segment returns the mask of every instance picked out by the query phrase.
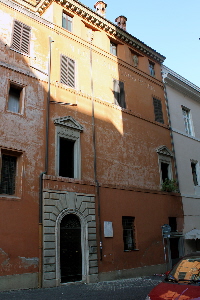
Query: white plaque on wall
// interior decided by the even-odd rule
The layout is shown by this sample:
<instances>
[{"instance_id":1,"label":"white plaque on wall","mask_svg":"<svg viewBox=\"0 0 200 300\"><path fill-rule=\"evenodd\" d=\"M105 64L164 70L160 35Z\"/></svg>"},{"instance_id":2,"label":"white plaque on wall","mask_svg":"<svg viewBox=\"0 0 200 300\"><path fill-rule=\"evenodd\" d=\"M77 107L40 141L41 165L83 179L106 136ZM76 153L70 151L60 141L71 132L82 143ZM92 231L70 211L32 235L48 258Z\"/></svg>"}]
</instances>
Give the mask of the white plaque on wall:
<instances>
[{"instance_id":1,"label":"white plaque on wall","mask_svg":"<svg viewBox=\"0 0 200 300\"><path fill-rule=\"evenodd\" d=\"M113 227L112 222L106 221L104 221L104 237L113 237Z\"/></svg>"}]
</instances>

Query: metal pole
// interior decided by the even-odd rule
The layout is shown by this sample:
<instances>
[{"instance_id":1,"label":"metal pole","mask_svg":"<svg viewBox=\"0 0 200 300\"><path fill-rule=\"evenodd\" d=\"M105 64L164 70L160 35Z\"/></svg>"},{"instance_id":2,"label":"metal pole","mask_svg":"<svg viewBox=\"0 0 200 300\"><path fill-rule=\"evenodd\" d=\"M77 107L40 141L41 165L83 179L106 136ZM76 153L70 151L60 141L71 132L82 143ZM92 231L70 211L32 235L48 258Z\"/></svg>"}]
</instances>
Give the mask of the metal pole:
<instances>
[{"instance_id":1,"label":"metal pole","mask_svg":"<svg viewBox=\"0 0 200 300\"><path fill-rule=\"evenodd\" d=\"M100 256L100 260L102 260L102 247L103 249L102 242L102 238L101 221L100 202L99 183L97 177L97 167L96 148L96 139L95 124L94 105L94 96L93 81L92 62L92 45L93 37L91 34L90 41L90 66L91 84L92 102L92 123L93 139L93 143L94 161L94 172L95 188L95 192L98 208L98 221L99 233L99 237L100 241L99 242Z\"/></svg>"}]
</instances>

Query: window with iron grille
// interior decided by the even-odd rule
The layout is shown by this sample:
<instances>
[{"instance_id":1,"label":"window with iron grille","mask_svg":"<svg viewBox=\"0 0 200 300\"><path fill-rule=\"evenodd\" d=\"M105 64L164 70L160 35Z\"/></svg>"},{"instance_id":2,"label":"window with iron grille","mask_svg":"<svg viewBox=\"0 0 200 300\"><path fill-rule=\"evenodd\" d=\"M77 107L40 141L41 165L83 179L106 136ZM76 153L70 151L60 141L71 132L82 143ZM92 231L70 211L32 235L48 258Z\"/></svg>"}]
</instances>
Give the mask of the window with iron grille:
<instances>
[{"instance_id":1,"label":"window with iron grille","mask_svg":"<svg viewBox=\"0 0 200 300\"><path fill-rule=\"evenodd\" d=\"M75 61L67 56L61 55L61 83L62 83L69 86L73 88L75 88Z\"/></svg>"},{"instance_id":2,"label":"window with iron grille","mask_svg":"<svg viewBox=\"0 0 200 300\"><path fill-rule=\"evenodd\" d=\"M14 25L12 41L11 48L16 50L20 52L25 54L29 54L30 50L30 36L31 28L25 24L22 23L18 21L14 21Z\"/></svg>"},{"instance_id":3,"label":"window with iron grille","mask_svg":"<svg viewBox=\"0 0 200 300\"><path fill-rule=\"evenodd\" d=\"M69 15L64 12L63 11L62 18L62 27L66 29L71 32L72 32L72 20L73 18Z\"/></svg>"},{"instance_id":4,"label":"window with iron grille","mask_svg":"<svg viewBox=\"0 0 200 300\"><path fill-rule=\"evenodd\" d=\"M135 249L135 240L134 219L136 218L128 216L123 216L122 219L123 233L124 251L130 251Z\"/></svg>"},{"instance_id":5,"label":"window with iron grille","mask_svg":"<svg viewBox=\"0 0 200 300\"><path fill-rule=\"evenodd\" d=\"M154 98L153 97L154 113L155 117L155 121L160 123L164 124L163 115L162 109L162 105L161 100Z\"/></svg>"},{"instance_id":6,"label":"window with iron grille","mask_svg":"<svg viewBox=\"0 0 200 300\"><path fill-rule=\"evenodd\" d=\"M4 194L13 195L15 194L15 187L16 175L16 171L17 157L15 156L8 155L2 154L1 173L0 192L0 194Z\"/></svg>"},{"instance_id":7,"label":"window with iron grille","mask_svg":"<svg viewBox=\"0 0 200 300\"><path fill-rule=\"evenodd\" d=\"M114 102L117 106L118 105L123 108L126 108L125 96L124 83L118 80L114 79L113 80L113 88L114 98Z\"/></svg>"}]
</instances>

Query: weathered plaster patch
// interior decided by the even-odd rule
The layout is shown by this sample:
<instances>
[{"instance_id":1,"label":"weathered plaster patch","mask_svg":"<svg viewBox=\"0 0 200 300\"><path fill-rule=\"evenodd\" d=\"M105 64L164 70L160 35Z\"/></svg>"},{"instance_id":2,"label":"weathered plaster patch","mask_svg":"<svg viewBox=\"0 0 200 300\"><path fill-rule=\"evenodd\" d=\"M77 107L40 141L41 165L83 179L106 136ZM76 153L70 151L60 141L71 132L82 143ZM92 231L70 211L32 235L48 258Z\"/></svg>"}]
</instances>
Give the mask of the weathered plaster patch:
<instances>
[{"instance_id":1,"label":"weathered plaster patch","mask_svg":"<svg viewBox=\"0 0 200 300\"><path fill-rule=\"evenodd\" d=\"M0 262L2 267L3 265L3 267L7 265L8 265L10 259L7 253L1 248L0 249Z\"/></svg>"},{"instance_id":2,"label":"weathered plaster patch","mask_svg":"<svg viewBox=\"0 0 200 300\"><path fill-rule=\"evenodd\" d=\"M34 268L38 267L38 258L36 257L31 258L21 257L17 257L21 260L21 264L22 263L24 268L27 268L31 266L34 266Z\"/></svg>"}]
</instances>

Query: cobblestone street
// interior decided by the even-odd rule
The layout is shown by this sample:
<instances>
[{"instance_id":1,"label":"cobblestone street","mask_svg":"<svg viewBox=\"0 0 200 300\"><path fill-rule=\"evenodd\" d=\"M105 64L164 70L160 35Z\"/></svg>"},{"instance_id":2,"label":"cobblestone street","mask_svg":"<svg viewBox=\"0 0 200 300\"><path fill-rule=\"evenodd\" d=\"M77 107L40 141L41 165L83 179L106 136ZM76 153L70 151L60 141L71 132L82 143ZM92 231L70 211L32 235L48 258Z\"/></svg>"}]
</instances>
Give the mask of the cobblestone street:
<instances>
[{"instance_id":1,"label":"cobblestone street","mask_svg":"<svg viewBox=\"0 0 200 300\"><path fill-rule=\"evenodd\" d=\"M79 283L73 284L67 284L67 285L55 288L24 290L16 291L0 292L0 300L10 300L14 299L19 300L33 300L37 299L42 300L80 300L121 300L144 300L149 291L158 283L162 280L163 277L157 276L149 276L147 277L142 277L127 279L101 282L92 284L83 284Z\"/></svg>"}]
</instances>

